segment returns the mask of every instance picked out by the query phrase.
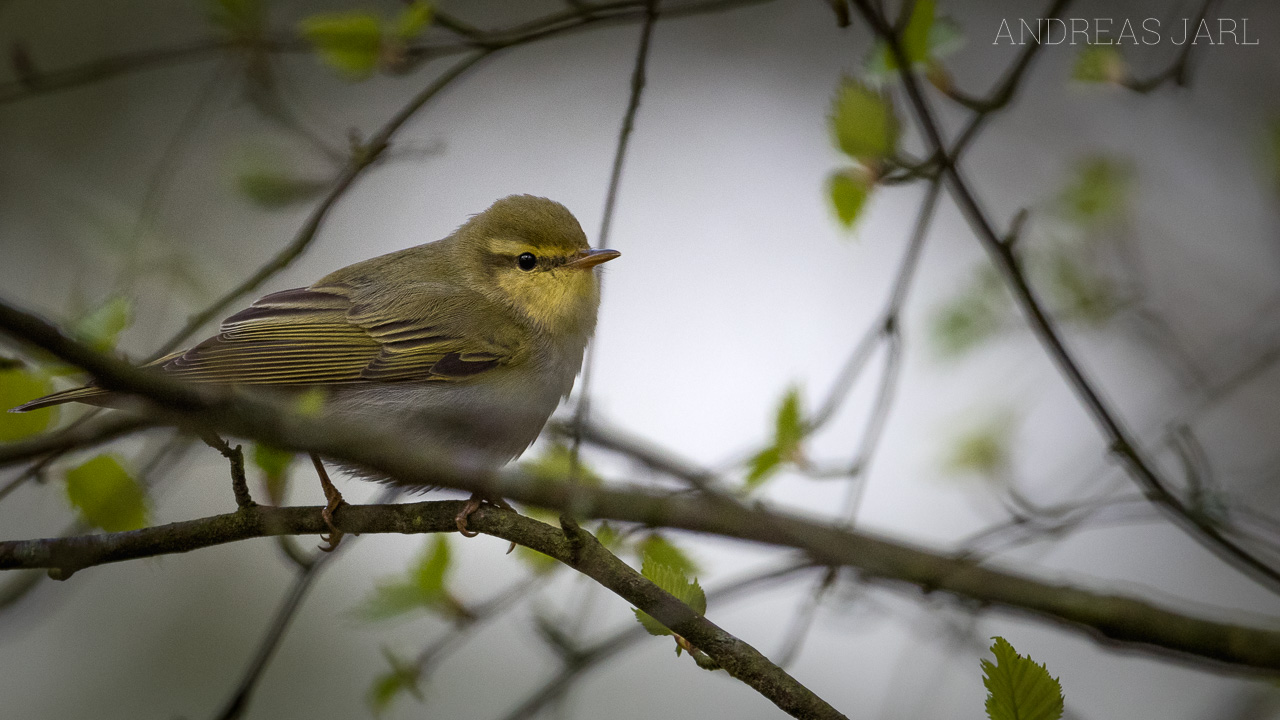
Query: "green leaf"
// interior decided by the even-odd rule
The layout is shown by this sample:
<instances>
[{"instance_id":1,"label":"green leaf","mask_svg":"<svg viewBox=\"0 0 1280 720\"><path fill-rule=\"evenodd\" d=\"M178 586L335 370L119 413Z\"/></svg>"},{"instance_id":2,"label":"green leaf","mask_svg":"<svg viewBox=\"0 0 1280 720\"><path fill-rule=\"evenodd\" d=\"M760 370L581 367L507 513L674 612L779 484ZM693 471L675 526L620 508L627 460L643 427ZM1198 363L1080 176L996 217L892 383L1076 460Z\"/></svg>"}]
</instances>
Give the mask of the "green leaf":
<instances>
[{"instance_id":1,"label":"green leaf","mask_svg":"<svg viewBox=\"0 0 1280 720\"><path fill-rule=\"evenodd\" d=\"M797 460L801 454L801 444L807 431L803 418L800 402L800 391L798 387L792 386L783 397L776 412L773 444L753 456L748 464L749 470L745 482L745 488L749 491L758 487L778 470L783 463Z\"/></svg>"},{"instance_id":2,"label":"green leaf","mask_svg":"<svg viewBox=\"0 0 1280 720\"><path fill-rule=\"evenodd\" d=\"M402 580L381 582L376 585L372 595L368 597L358 611L365 619L376 621L394 618L415 611L435 608L436 597L424 597L421 591L414 583Z\"/></svg>"},{"instance_id":3,"label":"green leaf","mask_svg":"<svg viewBox=\"0 0 1280 720\"><path fill-rule=\"evenodd\" d=\"M999 332L1010 315L1012 308L998 275L991 266L983 266L974 276L968 287L957 297L936 311L931 323L932 327L931 339L936 350L944 357L956 357L976 347Z\"/></svg>"},{"instance_id":4,"label":"green leaf","mask_svg":"<svg viewBox=\"0 0 1280 720\"><path fill-rule=\"evenodd\" d=\"M253 203L266 209L278 209L311 199L323 192L328 185L328 181L297 177L281 171L264 168L250 168L238 173L236 180L238 190Z\"/></svg>"},{"instance_id":5,"label":"green leaf","mask_svg":"<svg viewBox=\"0 0 1280 720\"><path fill-rule=\"evenodd\" d=\"M931 8L923 8L921 3L916 4L911 21L916 27L908 27L908 33L916 33L915 38L904 48L913 65L923 64L936 65L937 61L953 54L964 45L965 38L959 25L949 18L936 16ZM867 60L864 69L866 76L877 83L888 81L896 76L898 64L885 43L877 42ZM918 50L918 34L927 21L928 26L923 51Z\"/></svg>"},{"instance_id":6,"label":"green leaf","mask_svg":"<svg viewBox=\"0 0 1280 720\"><path fill-rule=\"evenodd\" d=\"M447 601L447 576L451 561L451 554L447 536L437 533L408 572L407 578L382 581L377 584L373 593L360 608L360 614L371 620L381 620L396 617L416 610L452 607Z\"/></svg>"},{"instance_id":7,"label":"green leaf","mask_svg":"<svg viewBox=\"0 0 1280 720\"><path fill-rule=\"evenodd\" d=\"M644 556L642 563L642 575L664 590L683 602L700 615L706 613L706 595L696 579L690 581L687 575L679 569L659 563L649 556ZM639 609L633 609L639 622L653 635L673 635L671 631L659 622Z\"/></svg>"},{"instance_id":8,"label":"green leaf","mask_svg":"<svg viewBox=\"0 0 1280 720\"><path fill-rule=\"evenodd\" d=\"M369 77L377 67L382 53L382 30L379 18L363 11L314 15L301 21L301 34L312 43L322 60L348 78L357 80Z\"/></svg>"},{"instance_id":9,"label":"green leaf","mask_svg":"<svg viewBox=\"0 0 1280 720\"><path fill-rule=\"evenodd\" d=\"M941 310L933 320L933 335L934 343L944 356L957 356L973 348L994 334L1000 327L999 320L988 305L976 301L971 297L966 296L958 299Z\"/></svg>"},{"instance_id":10,"label":"green leaf","mask_svg":"<svg viewBox=\"0 0 1280 720\"><path fill-rule=\"evenodd\" d=\"M114 348L121 332L131 325L132 319L132 307L129 298L118 296L109 300L76 322L73 330L75 335L99 352L105 352Z\"/></svg>"},{"instance_id":11,"label":"green leaf","mask_svg":"<svg viewBox=\"0 0 1280 720\"><path fill-rule=\"evenodd\" d=\"M788 390L779 406L775 419L775 433L776 445L785 452L796 449L805 436L806 430L801 414L801 406L800 389L796 386L792 386Z\"/></svg>"},{"instance_id":12,"label":"green leaf","mask_svg":"<svg viewBox=\"0 0 1280 720\"><path fill-rule=\"evenodd\" d=\"M1057 314L1064 318L1097 327L1103 325L1115 315L1121 304L1117 292L1110 281L1103 275L1091 272L1080 262L1063 250L1048 257L1046 271L1049 291Z\"/></svg>"},{"instance_id":13,"label":"green leaf","mask_svg":"<svg viewBox=\"0 0 1280 720\"><path fill-rule=\"evenodd\" d=\"M930 56L930 40L935 18L935 5L934 0L916 0L912 9L912 13L902 34L901 43L904 54L911 65L922 62Z\"/></svg>"},{"instance_id":14,"label":"green leaf","mask_svg":"<svg viewBox=\"0 0 1280 720\"><path fill-rule=\"evenodd\" d=\"M596 529L595 534L597 541L607 548L613 550L619 546L623 538L622 534L606 521L602 521Z\"/></svg>"},{"instance_id":15,"label":"green leaf","mask_svg":"<svg viewBox=\"0 0 1280 720\"><path fill-rule=\"evenodd\" d=\"M867 173L851 169L838 171L832 174L828 181L828 193L838 220L845 229L851 229L857 220L868 198L873 185Z\"/></svg>"},{"instance_id":16,"label":"green leaf","mask_svg":"<svg viewBox=\"0 0 1280 720\"><path fill-rule=\"evenodd\" d=\"M746 489L751 490L759 486L776 472L782 462L781 452L777 446L773 445L762 450L752 457L748 464L749 471L745 481Z\"/></svg>"},{"instance_id":17,"label":"green leaf","mask_svg":"<svg viewBox=\"0 0 1280 720\"><path fill-rule=\"evenodd\" d=\"M292 463L295 457L295 453L279 449L263 444L255 444L250 453L251 462L268 476L279 476L284 474Z\"/></svg>"},{"instance_id":18,"label":"green leaf","mask_svg":"<svg viewBox=\"0 0 1280 720\"><path fill-rule=\"evenodd\" d=\"M646 613L636 607L632 609L639 623L653 636L660 636L673 635L673 633L661 623Z\"/></svg>"},{"instance_id":19,"label":"green leaf","mask_svg":"<svg viewBox=\"0 0 1280 720\"><path fill-rule=\"evenodd\" d=\"M432 3L421 0L415 0L402 11L395 23L395 34L400 40L407 42L416 39L426 28L433 18L434 10Z\"/></svg>"},{"instance_id":20,"label":"green leaf","mask_svg":"<svg viewBox=\"0 0 1280 720\"><path fill-rule=\"evenodd\" d=\"M898 122L891 103L885 95L847 76L842 81L834 99L832 111L829 118L834 141L840 150L854 159L868 165L895 153L899 132Z\"/></svg>"},{"instance_id":21,"label":"green leaf","mask_svg":"<svg viewBox=\"0 0 1280 720\"><path fill-rule=\"evenodd\" d=\"M580 484L597 488L602 482L602 477L584 463L579 455L575 468L574 454L571 447L561 442L554 442L546 446L541 454L535 458L521 463L521 468L537 482L549 484L559 484L567 482L573 477Z\"/></svg>"},{"instance_id":22,"label":"green leaf","mask_svg":"<svg viewBox=\"0 0 1280 720\"><path fill-rule=\"evenodd\" d=\"M556 559L538 551L524 546L517 546L516 551L517 556L528 566L530 570L536 574L543 574L548 573L558 568L561 564Z\"/></svg>"},{"instance_id":23,"label":"green leaf","mask_svg":"<svg viewBox=\"0 0 1280 720\"><path fill-rule=\"evenodd\" d=\"M983 683L987 690L986 710L990 720L1059 720L1063 714L1064 700L1060 682L1049 674L1046 667L1018 654L1004 638L996 636L990 649L996 659L995 664L985 659L980 662L984 673Z\"/></svg>"},{"instance_id":24,"label":"green leaf","mask_svg":"<svg viewBox=\"0 0 1280 720\"><path fill-rule=\"evenodd\" d=\"M1128 77L1128 68L1120 49L1114 45L1086 45L1078 55L1072 73L1072 79L1083 83L1103 83L1120 84Z\"/></svg>"},{"instance_id":25,"label":"green leaf","mask_svg":"<svg viewBox=\"0 0 1280 720\"><path fill-rule=\"evenodd\" d=\"M1009 445L1013 426L1013 418L1008 415L1003 415L970 428L955 440L945 464L947 471L958 474L972 473L990 477L996 476L1009 467L1011 454Z\"/></svg>"},{"instance_id":26,"label":"green leaf","mask_svg":"<svg viewBox=\"0 0 1280 720\"><path fill-rule=\"evenodd\" d=\"M294 409L301 415L309 417L317 417L322 413L328 400L328 393L323 387L315 386L298 395L294 401Z\"/></svg>"},{"instance_id":27,"label":"green leaf","mask_svg":"<svg viewBox=\"0 0 1280 720\"><path fill-rule=\"evenodd\" d=\"M642 558L647 558L657 564L667 566L687 575L695 575L701 570L696 562L683 550L659 533L653 531L636 545L636 552Z\"/></svg>"},{"instance_id":28,"label":"green leaf","mask_svg":"<svg viewBox=\"0 0 1280 720\"><path fill-rule=\"evenodd\" d=\"M1128 163L1109 157L1101 156L1084 159L1076 165L1072 178L1059 196L1059 202L1068 218L1086 224L1107 221L1123 213L1130 205L1133 182L1133 171Z\"/></svg>"},{"instance_id":29,"label":"green leaf","mask_svg":"<svg viewBox=\"0 0 1280 720\"><path fill-rule=\"evenodd\" d=\"M87 524L111 532L139 529L146 526L148 519L148 511L145 493L142 487L114 455L102 454L66 472L67 494L70 503L79 511L82 518Z\"/></svg>"},{"instance_id":30,"label":"green leaf","mask_svg":"<svg viewBox=\"0 0 1280 720\"><path fill-rule=\"evenodd\" d=\"M445 592L447 576L451 563L451 553L447 535L441 534L435 534L429 550L423 554L414 570L414 579L418 587L424 595L438 597Z\"/></svg>"},{"instance_id":31,"label":"green leaf","mask_svg":"<svg viewBox=\"0 0 1280 720\"><path fill-rule=\"evenodd\" d=\"M421 702L424 698L419 686L420 668L414 664L401 658L384 646L383 653L390 666L389 670L375 677L367 696L368 702L375 715L381 715L398 695L404 692L408 692Z\"/></svg>"},{"instance_id":32,"label":"green leaf","mask_svg":"<svg viewBox=\"0 0 1280 720\"><path fill-rule=\"evenodd\" d=\"M12 442L41 433L53 423L57 416L58 408L53 407L21 413L6 412L12 408L53 392L53 385L47 377L28 370L18 365L0 370L0 443Z\"/></svg>"},{"instance_id":33,"label":"green leaf","mask_svg":"<svg viewBox=\"0 0 1280 720\"><path fill-rule=\"evenodd\" d=\"M250 453L251 462L264 473L267 492L272 503L279 505L283 503L288 479L288 470L296 457L295 453L277 449L263 444L255 444Z\"/></svg>"}]
</instances>

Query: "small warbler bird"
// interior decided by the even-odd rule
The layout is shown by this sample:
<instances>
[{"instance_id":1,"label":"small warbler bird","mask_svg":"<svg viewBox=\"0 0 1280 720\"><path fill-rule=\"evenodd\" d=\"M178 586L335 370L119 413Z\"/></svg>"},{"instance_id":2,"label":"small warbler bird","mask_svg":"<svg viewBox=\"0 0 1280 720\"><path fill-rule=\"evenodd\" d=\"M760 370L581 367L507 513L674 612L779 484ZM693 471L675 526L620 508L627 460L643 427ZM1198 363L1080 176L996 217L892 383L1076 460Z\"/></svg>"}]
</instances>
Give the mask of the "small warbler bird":
<instances>
[{"instance_id":1,"label":"small warbler bird","mask_svg":"<svg viewBox=\"0 0 1280 720\"><path fill-rule=\"evenodd\" d=\"M453 460L474 468L497 468L521 454L536 438L559 402L570 393L596 322L601 290L593 268L620 255L614 250L592 249L578 221L563 205L544 198L516 194L499 200L444 239L360 262L329 274L311 286L269 294L222 322L219 335L151 363L170 376L195 383L259 386L285 392L320 391L325 396L321 412L399 426L422 437L425 446L448 450ZM14 409L23 412L72 401L111 406L111 392L90 385L39 398ZM341 537L331 518L343 501L317 456L312 456L328 501L323 514L332 534L324 538L332 550ZM466 519L482 500L474 495L458 518L459 530L467 535ZM346 470L371 479L396 482L359 467Z\"/></svg>"}]
</instances>

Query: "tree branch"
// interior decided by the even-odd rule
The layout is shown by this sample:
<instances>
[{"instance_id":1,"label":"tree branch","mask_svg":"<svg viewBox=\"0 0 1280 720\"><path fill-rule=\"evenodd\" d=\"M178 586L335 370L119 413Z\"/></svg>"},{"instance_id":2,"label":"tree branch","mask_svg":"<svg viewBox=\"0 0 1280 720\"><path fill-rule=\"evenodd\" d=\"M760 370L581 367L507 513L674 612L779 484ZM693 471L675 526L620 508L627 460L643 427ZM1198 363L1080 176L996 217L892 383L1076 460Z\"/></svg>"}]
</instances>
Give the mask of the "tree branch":
<instances>
[{"instance_id":1,"label":"tree branch","mask_svg":"<svg viewBox=\"0 0 1280 720\"><path fill-rule=\"evenodd\" d=\"M1280 671L1280 631L1243 627L1187 616L1131 598L1099 594L1067 585L1047 585L1023 576L983 567L976 563L928 552L863 533L848 532L791 516L755 510L731 512L702 500L663 496L636 490L602 490L571 486L535 488L536 482L503 485L512 498L547 507L571 507L586 516L692 530L806 550L818 562L854 567L869 579L912 584L926 591L948 592L976 602L1031 613L1085 631L1096 639L1147 652L1173 651L1254 670ZM79 569L108 563L183 552L258 537L288 534L319 534L327 530L318 507L255 507L227 514L128 532L0 543L0 569L49 568L63 580ZM470 528L543 552L599 580L610 572L592 547L585 549L572 544L585 542L578 533L564 534L545 524L496 507L484 506L469 519ZM399 505L355 505L344 508L334 519L342 532L364 534L453 532L463 501L434 501ZM635 602L612 585L630 587L633 580L606 576L608 588ZM649 613L677 624L688 618ZM693 642L694 638L674 626L667 625Z\"/></svg>"},{"instance_id":2,"label":"tree branch","mask_svg":"<svg viewBox=\"0 0 1280 720\"><path fill-rule=\"evenodd\" d=\"M630 625L625 628L613 633L598 641L582 648L572 648L559 672L504 716L504 720L522 720L536 716L540 710L566 693L573 682L595 666L607 660L651 635L640 625ZM802 562L752 575L707 592L708 603L722 603L733 599L764 584L781 580L814 566Z\"/></svg>"},{"instance_id":3,"label":"tree branch","mask_svg":"<svg viewBox=\"0 0 1280 720\"><path fill-rule=\"evenodd\" d=\"M155 421L139 416L118 415L93 423L76 424L64 430L16 442L0 444L0 467L24 462L54 454L93 447L159 425ZM0 407L0 412L7 410Z\"/></svg>"},{"instance_id":4,"label":"tree branch","mask_svg":"<svg viewBox=\"0 0 1280 720\"><path fill-rule=\"evenodd\" d=\"M1029 284L1012 249L1004 244L964 178L956 161L946 155L946 143L898 38L886 21L866 0L852 0L869 27L887 44L899 66L899 74L917 122L931 151L944 159L942 171L951 195L1008 285L1038 339L1109 441L1112 452L1123 461L1133 479L1178 527L1244 574L1272 591L1280 592L1280 569L1271 566L1225 535L1208 521L1191 513L1160 477L1138 443L1066 346L1058 330Z\"/></svg>"},{"instance_id":5,"label":"tree branch","mask_svg":"<svg viewBox=\"0 0 1280 720\"><path fill-rule=\"evenodd\" d=\"M1188 82L1190 71L1190 63L1196 43L1192 42L1186 42L1174 61L1162 71L1144 79L1126 78L1121 84L1132 91L1144 94L1152 92L1166 82L1171 81L1179 87L1185 87ZM1205 0L1195 21L1195 25L1198 29L1201 24L1205 20L1216 0Z\"/></svg>"},{"instance_id":6,"label":"tree branch","mask_svg":"<svg viewBox=\"0 0 1280 720\"><path fill-rule=\"evenodd\" d=\"M1068 585L1054 585L863 533L847 531L791 515L743 506L716 498L661 495L639 489L609 489L546 483L518 472L501 476L443 462L449 456L401 433L398 427L373 428L338 417L320 419L301 415L235 391L196 387L102 355L34 316L0 303L0 328L94 374L104 388L144 396L157 405L157 417L167 423L216 430L297 452L314 452L370 469L410 484L450 487L591 517L684 529L805 550L819 563L857 568L867 577L904 583L1030 614L1136 650L1192 656L1246 668L1280 670L1280 633L1194 618L1127 597L1104 595ZM265 535L322 533L326 528L318 508L254 508L226 515L130 532L77 538L0 542L0 569L53 567L61 577L91 565L190 550ZM423 503L411 505L349 507L336 515L337 529L349 533L411 533L451 531L459 503ZM547 539L508 514L488 525L493 508L479 511L476 529L560 557L541 546Z\"/></svg>"},{"instance_id":7,"label":"tree branch","mask_svg":"<svg viewBox=\"0 0 1280 720\"><path fill-rule=\"evenodd\" d=\"M418 111L452 82L494 51L484 50L466 57L447 70L421 91L368 140L358 152L354 152L326 195L315 208L292 241L250 276L206 307L189 318L182 328L148 359L155 360L171 352L199 329L222 314L233 302L256 289L299 257L313 241L329 212L360 175L384 153L396 132Z\"/></svg>"}]
</instances>

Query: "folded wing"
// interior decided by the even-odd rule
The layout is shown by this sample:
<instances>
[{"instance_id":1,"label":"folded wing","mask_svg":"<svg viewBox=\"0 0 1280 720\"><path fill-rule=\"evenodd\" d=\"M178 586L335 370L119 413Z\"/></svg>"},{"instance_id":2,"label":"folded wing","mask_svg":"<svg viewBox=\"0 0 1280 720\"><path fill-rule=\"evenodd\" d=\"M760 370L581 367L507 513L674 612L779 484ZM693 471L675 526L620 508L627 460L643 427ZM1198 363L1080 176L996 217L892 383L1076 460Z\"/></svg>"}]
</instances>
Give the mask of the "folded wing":
<instances>
[{"instance_id":1,"label":"folded wing","mask_svg":"<svg viewBox=\"0 0 1280 720\"><path fill-rule=\"evenodd\" d=\"M333 284L316 287L288 290L268 295L224 321L219 334L184 352L163 358L156 363L171 375L188 381L224 384L301 385L460 380L476 376L514 359L508 345L500 339L484 337L459 322L467 305L478 301L426 286L391 298L370 297L356 288Z\"/></svg>"}]
</instances>

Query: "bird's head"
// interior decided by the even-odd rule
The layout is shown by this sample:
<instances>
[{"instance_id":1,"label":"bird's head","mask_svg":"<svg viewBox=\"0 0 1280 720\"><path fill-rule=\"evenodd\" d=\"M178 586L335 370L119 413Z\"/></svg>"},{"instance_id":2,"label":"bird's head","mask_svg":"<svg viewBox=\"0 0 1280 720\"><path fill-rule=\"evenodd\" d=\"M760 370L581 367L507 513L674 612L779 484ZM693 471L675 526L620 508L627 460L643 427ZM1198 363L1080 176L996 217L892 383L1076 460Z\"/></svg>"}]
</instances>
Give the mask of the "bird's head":
<instances>
[{"instance_id":1,"label":"bird's head","mask_svg":"<svg viewBox=\"0 0 1280 720\"><path fill-rule=\"evenodd\" d=\"M599 300L599 281L591 268L620 256L616 250L592 249L578 221L563 205L547 199L528 195L514 195L499 200L461 227L455 236L461 258L475 287L491 299L513 308L545 331L555 334L591 333Z\"/></svg>"}]
</instances>

